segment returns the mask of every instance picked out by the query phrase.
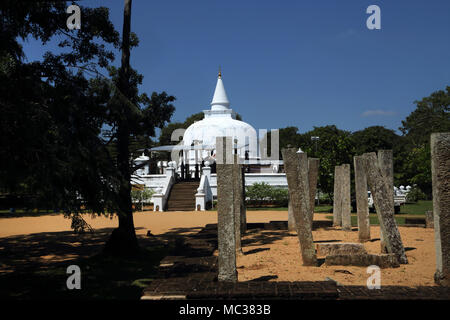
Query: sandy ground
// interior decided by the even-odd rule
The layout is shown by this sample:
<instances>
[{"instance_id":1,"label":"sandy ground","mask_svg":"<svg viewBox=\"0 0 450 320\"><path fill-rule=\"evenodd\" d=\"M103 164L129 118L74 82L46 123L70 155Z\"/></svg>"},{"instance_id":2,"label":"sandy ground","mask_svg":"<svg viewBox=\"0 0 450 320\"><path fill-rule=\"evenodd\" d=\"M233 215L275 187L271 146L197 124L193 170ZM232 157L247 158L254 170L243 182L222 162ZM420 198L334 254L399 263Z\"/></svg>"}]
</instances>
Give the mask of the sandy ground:
<instances>
[{"instance_id":1,"label":"sandy ground","mask_svg":"<svg viewBox=\"0 0 450 320\"><path fill-rule=\"evenodd\" d=\"M210 223L217 223L217 211L194 212L158 212L146 211L134 213L134 219L137 235L145 235L149 229L152 234L156 235L179 229L201 228ZM4 237L45 232L55 232L70 231L71 220L66 218L62 215L45 215L37 217L3 218L0 219L0 238ZM268 222L272 220L287 220L287 211L249 211L247 215L248 222ZM117 217L112 218L100 217L92 217L89 215L83 215L84 219L95 229L108 228L114 228L118 226L118 221Z\"/></svg>"},{"instance_id":2,"label":"sandy ground","mask_svg":"<svg viewBox=\"0 0 450 320\"><path fill-rule=\"evenodd\" d=\"M247 234L243 240L246 245L243 249L245 254L238 257L237 263L240 281L250 280L258 278L272 279L276 281L315 281L330 278L344 285L366 285L369 276L366 267L342 266L327 266L323 264L319 267L303 267L297 234L284 231L273 231L265 230ZM435 258L434 235L434 229L406 227L399 227L409 263L398 268L381 269L381 285L422 286L434 286ZM338 228L328 229L321 229L313 231L313 238L315 242L325 242L339 240L343 242L358 242L358 235L357 228L353 228L353 232L345 232ZM380 254L379 227L373 226L371 230L372 241L364 244L367 251L376 254ZM326 216L316 214L316 219Z\"/></svg>"},{"instance_id":3,"label":"sandy ground","mask_svg":"<svg viewBox=\"0 0 450 320\"><path fill-rule=\"evenodd\" d=\"M365 267L337 266L303 267L300 252L297 234L281 230L258 230L250 230L243 240L243 250L245 254L238 257L237 263L240 282L259 278L274 281L321 281L330 278L346 285L366 285L368 275ZM434 285L433 278L435 267L434 229L430 229L406 227L399 227L409 262L409 265L402 265L398 268L381 270L381 285L428 286ZM217 212L177 212L155 213L149 211L134 213L135 223L138 235L145 235L149 229L153 235L157 235L169 232L187 233L195 232L207 224L217 222ZM0 238L5 237L38 233L70 231L70 220L60 215L47 215L49 216L14 218L0 218ZM314 241L324 242L329 241L357 242L357 229L351 232L344 232L336 228L327 230L321 229L313 231ZM247 211L248 222L268 222L272 220L287 220L287 211ZM85 220L95 229L110 228L116 227L118 223L116 218L95 217L85 216ZM371 227L372 241L364 244L369 253L380 253L379 227ZM325 220L325 216L330 214L315 214L315 220Z\"/></svg>"}]
</instances>

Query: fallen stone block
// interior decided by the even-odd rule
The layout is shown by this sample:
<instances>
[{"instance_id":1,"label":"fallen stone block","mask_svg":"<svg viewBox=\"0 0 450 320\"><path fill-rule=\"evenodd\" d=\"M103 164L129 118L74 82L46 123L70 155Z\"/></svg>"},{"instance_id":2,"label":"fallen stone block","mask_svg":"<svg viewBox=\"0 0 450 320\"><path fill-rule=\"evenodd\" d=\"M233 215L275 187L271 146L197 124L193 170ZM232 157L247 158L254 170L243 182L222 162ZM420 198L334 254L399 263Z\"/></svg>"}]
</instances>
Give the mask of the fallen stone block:
<instances>
[{"instance_id":1,"label":"fallen stone block","mask_svg":"<svg viewBox=\"0 0 450 320\"><path fill-rule=\"evenodd\" d=\"M317 255L320 256L345 255L364 254L367 253L365 249L363 244L359 243L335 243L332 242L328 243L320 243L316 244Z\"/></svg>"},{"instance_id":2,"label":"fallen stone block","mask_svg":"<svg viewBox=\"0 0 450 320\"><path fill-rule=\"evenodd\" d=\"M425 218L405 218L405 224L424 225L426 224L426 222Z\"/></svg>"},{"instance_id":3,"label":"fallen stone block","mask_svg":"<svg viewBox=\"0 0 450 320\"><path fill-rule=\"evenodd\" d=\"M325 264L330 266L332 265L349 266L366 266L375 265L381 268L395 268L399 267L399 262L397 256L394 254L382 254L378 255L372 254L366 254L346 255L343 254L339 255L330 255L325 258Z\"/></svg>"}]
</instances>

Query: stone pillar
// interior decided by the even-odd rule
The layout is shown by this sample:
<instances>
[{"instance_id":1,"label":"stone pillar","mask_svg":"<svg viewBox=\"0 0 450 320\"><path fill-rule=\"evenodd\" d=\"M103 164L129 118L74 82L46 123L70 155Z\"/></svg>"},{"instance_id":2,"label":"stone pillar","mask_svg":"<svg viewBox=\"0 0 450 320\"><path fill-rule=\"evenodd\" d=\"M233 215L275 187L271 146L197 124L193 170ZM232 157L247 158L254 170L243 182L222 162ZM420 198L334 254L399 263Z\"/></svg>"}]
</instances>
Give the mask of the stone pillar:
<instances>
[{"instance_id":1,"label":"stone pillar","mask_svg":"<svg viewBox=\"0 0 450 320\"><path fill-rule=\"evenodd\" d=\"M450 286L450 132L444 133L435 133L431 134L431 146L433 205L436 257L436 272L434 277L436 283L445 286Z\"/></svg>"},{"instance_id":2,"label":"stone pillar","mask_svg":"<svg viewBox=\"0 0 450 320\"><path fill-rule=\"evenodd\" d=\"M383 232L388 253L395 253L400 264L407 264L408 262L405 251L397 225L394 216L394 212L393 203L390 198L393 186L389 184L382 174L376 154L372 152L363 155L364 163L369 189L371 190L380 225L381 232Z\"/></svg>"},{"instance_id":3,"label":"stone pillar","mask_svg":"<svg viewBox=\"0 0 450 320\"><path fill-rule=\"evenodd\" d=\"M245 234L247 230L247 225L246 208L245 201L246 197L245 178L245 171L244 166L241 166L241 192L242 196L241 201L241 224L240 229L241 235Z\"/></svg>"},{"instance_id":4,"label":"stone pillar","mask_svg":"<svg viewBox=\"0 0 450 320\"><path fill-rule=\"evenodd\" d=\"M290 200L290 196L289 194L288 209L288 231L294 232L297 230L296 228L294 214L293 215L292 201Z\"/></svg>"},{"instance_id":5,"label":"stone pillar","mask_svg":"<svg viewBox=\"0 0 450 320\"><path fill-rule=\"evenodd\" d=\"M392 206L393 210L392 214L393 216L395 211L394 204L394 187L393 164L393 150L378 150L378 160L379 166L381 170L382 175L387 181L387 182L391 188L389 190L389 194L388 199L392 202ZM388 253L386 243L384 239L385 235L383 233L380 228L380 244L382 253Z\"/></svg>"},{"instance_id":6,"label":"stone pillar","mask_svg":"<svg viewBox=\"0 0 450 320\"><path fill-rule=\"evenodd\" d=\"M308 169L308 161L306 153L297 153L297 149L293 148L282 149L284 164L293 211L295 222L297 229L303 263L306 266L317 266L317 259L312 234L312 222L310 218L310 201L309 192Z\"/></svg>"},{"instance_id":7,"label":"stone pillar","mask_svg":"<svg viewBox=\"0 0 450 320\"><path fill-rule=\"evenodd\" d=\"M235 216L234 218L235 228L236 253L242 254L241 240L241 226L242 220L241 222L242 199L243 194L242 191L242 166L239 162L239 157L236 153L233 158L234 158L234 164L232 164L233 168L233 201L234 201L233 208Z\"/></svg>"},{"instance_id":8,"label":"stone pillar","mask_svg":"<svg viewBox=\"0 0 450 320\"><path fill-rule=\"evenodd\" d=\"M334 179L334 183L333 204L333 226L341 226L342 224L342 213L341 206L342 202L341 199L342 195L341 190L341 177L342 167L340 166L335 166Z\"/></svg>"},{"instance_id":9,"label":"stone pillar","mask_svg":"<svg viewBox=\"0 0 450 320\"><path fill-rule=\"evenodd\" d=\"M365 242L370 240L370 224L368 202L368 195L367 180L364 168L364 164L363 160L361 156L354 156L355 182L355 186L356 202L357 210L358 232L359 242Z\"/></svg>"},{"instance_id":10,"label":"stone pillar","mask_svg":"<svg viewBox=\"0 0 450 320\"><path fill-rule=\"evenodd\" d=\"M342 229L345 231L351 231L351 216L350 183L350 164L343 164L341 167L341 199L342 203L340 207L341 207L342 224Z\"/></svg>"},{"instance_id":11,"label":"stone pillar","mask_svg":"<svg viewBox=\"0 0 450 320\"><path fill-rule=\"evenodd\" d=\"M310 199L311 221L315 220L314 219L315 198L317 190L317 184L319 168L319 159L315 158L308 158L308 173L309 187Z\"/></svg>"},{"instance_id":12,"label":"stone pillar","mask_svg":"<svg viewBox=\"0 0 450 320\"><path fill-rule=\"evenodd\" d=\"M234 171L233 164L225 160L229 153L232 154L231 141L231 137L216 137L216 144L217 152L220 156L217 160L217 195L218 217L218 266L219 272L218 277L218 281L237 282L236 257L236 242L235 221L234 198L234 188L233 179Z\"/></svg>"},{"instance_id":13,"label":"stone pillar","mask_svg":"<svg viewBox=\"0 0 450 320\"><path fill-rule=\"evenodd\" d=\"M434 228L434 220L433 211L429 210L425 212L425 216L426 228Z\"/></svg>"}]
</instances>

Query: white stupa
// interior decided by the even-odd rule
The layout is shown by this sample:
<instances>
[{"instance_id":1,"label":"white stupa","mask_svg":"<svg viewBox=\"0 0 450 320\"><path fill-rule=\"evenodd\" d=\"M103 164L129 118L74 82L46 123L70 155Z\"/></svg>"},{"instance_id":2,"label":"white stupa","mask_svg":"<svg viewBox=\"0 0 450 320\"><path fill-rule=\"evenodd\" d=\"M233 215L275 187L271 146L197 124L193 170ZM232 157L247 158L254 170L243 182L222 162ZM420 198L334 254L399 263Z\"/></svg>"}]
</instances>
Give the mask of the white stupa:
<instances>
[{"instance_id":1,"label":"white stupa","mask_svg":"<svg viewBox=\"0 0 450 320\"><path fill-rule=\"evenodd\" d=\"M211 105L211 110L203 110L205 117L200 121L198 121L188 127L183 136L183 144L186 146L199 145L210 146L212 149L202 151L201 157L205 159L211 156L211 150L215 153L215 149L216 137L223 136L228 136L232 137L234 145L237 149L241 157L244 157L246 150L250 159L258 157L258 145L257 132L252 126L245 122L236 120L236 114L233 110L229 108L230 104L222 80L221 72L219 72L217 83Z\"/></svg>"}]
</instances>

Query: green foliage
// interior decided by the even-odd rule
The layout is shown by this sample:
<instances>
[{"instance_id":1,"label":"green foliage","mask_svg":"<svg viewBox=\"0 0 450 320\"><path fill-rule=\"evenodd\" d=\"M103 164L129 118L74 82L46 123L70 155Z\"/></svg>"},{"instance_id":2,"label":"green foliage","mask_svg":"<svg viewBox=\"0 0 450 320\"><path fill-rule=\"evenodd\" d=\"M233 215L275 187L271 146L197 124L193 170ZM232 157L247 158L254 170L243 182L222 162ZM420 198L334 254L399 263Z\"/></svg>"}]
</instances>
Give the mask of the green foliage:
<instances>
[{"instance_id":1,"label":"green foliage","mask_svg":"<svg viewBox=\"0 0 450 320\"><path fill-rule=\"evenodd\" d=\"M396 134L394 130L388 129L382 126L372 126L359 131L357 131L352 133L352 137L355 148L355 155L361 155L368 152L376 152L379 150L388 150L393 149L395 154L395 150L398 145L400 141L401 137Z\"/></svg>"},{"instance_id":2,"label":"green foliage","mask_svg":"<svg viewBox=\"0 0 450 320\"><path fill-rule=\"evenodd\" d=\"M445 90L441 90L434 92L429 96L415 102L417 106L415 110L402 122L402 127L399 128L404 135L404 150L398 155L404 159L401 165L397 170L403 174L400 178L402 184L416 184L425 194L427 198L431 198L432 189L431 172L430 139L431 133L438 132L446 132L450 131L450 116L449 112L450 102L450 86L447 86Z\"/></svg>"},{"instance_id":3,"label":"green foliage","mask_svg":"<svg viewBox=\"0 0 450 320\"><path fill-rule=\"evenodd\" d=\"M249 200L250 204L254 204L260 206L264 204L274 204L282 206L288 206L288 190L283 188L279 188L273 187L263 181L262 183L254 183L253 185L246 187L246 196Z\"/></svg>"},{"instance_id":4,"label":"green foliage","mask_svg":"<svg viewBox=\"0 0 450 320\"><path fill-rule=\"evenodd\" d=\"M426 196L424 192L417 186L413 186L409 192L407 193L406 200L408 203L417 202L420 200L425 200L426 198Z\"/></svg>"},{"instance_id":5,"label":"green foliage","mask_svg":"<svg viewBox=\"0 0 450 320\"><path fill-rule=\"evenodd\" d=\"M328 194L331 199L334 187L334 178L333 180L335 166L347 163L352 163L352 157L354 154L354 143L350 132L338 129L335 125L328 125L330 126L318 127L314 127L314 129L301 135L302 147L303 151L307 153L311 157L320 158L320 165L318 181L318 187L323 193ZM318 136L321 138L317 142L317 153L316 150L316 142L311 140L311 136Z\"/></svg>"},{"instance_id":6,"label":"green foliage","mask_svg":"<svg viewBox=\"0 0 450 320\"><path fill-rule=\"evenodd\" d=\"M131 194L132 202L140 205L140 208L142 212L143 210L144 203L148 202L152 197L155 192L151 189L145 187L141 189L132 189Z\"/></svg>"},{"instance_id":7,"label":"green foliage","mask_svg":"<svg viewBox=\"0 0 450 320\"><path fill-rule=\"evenodd\" d=\"M430 139L430 134L434 132L450 132L450 86L447 86L445 90L440 90L435 92L419 101L415 101L417 107L402 123L402 127L399 128L404 135L408 137L408 138L414 146L418 146L429 143Z\"/></svg>"},{"instance_id":8,"label":"green foliage","mask_svg":"<svg viewBox=\"0 0 450 320\"><path fill-rule=\"evenodd\" d=\"M433 209L433 205L432 200L418 200L417 202L410 204L412 203L407 203L401 206L400 209L400 214L417 215L425 215L426 211L432 211Z\"/></svg>"},{"instance_id":9,"label":"green foliage","mask_svg":"<svg viewBox=\"0 0 450 320\"><path fill-rule=\"evenodd\" d=\"M113 53L105 48L120 46L118 35L109 19L108 8L83 8L83 29L68 31L65 22L67 18L65 1L28 2L2 1L0 5L2 36L2 44L0 48L0 91L2 116L0 120L0 163L0 183L3 191L12 194L32 194L38 203L44 203L51 208L60 208L67 212L78 212L84 208L99 212L109 211L108 202L114 198L114 189L118 181L116 171L107 164L108 156L99 137L106 113L108 87L104 81L98 86L84 76L83 71L96 73L98 67L106 67L114 58ZM68 50L59 54L47 52L41 61L27 62L17 39L25 39L29 36L42 41L43 46L54 37L60 40L59 46Z\"/></svg>"},{"instance_id":10,"label":"green foliage","mask_svg":"<svg viewBox=\"0 0 450 320\"><path fill-rule=\"evenodd\" d=\"M172 103L176 98L165 93L139 93L138 88L144 77L131 68L118 69L109 65L114 59L113 49L123 48L118 33L109 19L108 8L93 8L81 7L83 27L79 30L66 30L67 6L65 1L39 1L19 2L7 0L0 3L2 38L0 49L0 104L2 115L0 119L0 163L0 187L3 193L32 195L36 202L48 208L60 209L68 215L73 215L79 212L93 212L99 214L109 214L131 210L130 185L130 172L134 171L132 153L143 147L151 146L150 137L155 136L155 128L165 126L170 119L175 109ZM52 39L58 40L62 53L46 52L41 61L28 62L18 41L29 37L41 40L43 47ZM130 48L138 44L137 35L130 33ZM106 68L109 73L109 78L100 74L100 68Z\"/></svg>"}]
</instances>

